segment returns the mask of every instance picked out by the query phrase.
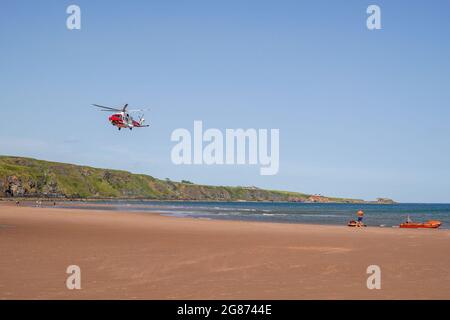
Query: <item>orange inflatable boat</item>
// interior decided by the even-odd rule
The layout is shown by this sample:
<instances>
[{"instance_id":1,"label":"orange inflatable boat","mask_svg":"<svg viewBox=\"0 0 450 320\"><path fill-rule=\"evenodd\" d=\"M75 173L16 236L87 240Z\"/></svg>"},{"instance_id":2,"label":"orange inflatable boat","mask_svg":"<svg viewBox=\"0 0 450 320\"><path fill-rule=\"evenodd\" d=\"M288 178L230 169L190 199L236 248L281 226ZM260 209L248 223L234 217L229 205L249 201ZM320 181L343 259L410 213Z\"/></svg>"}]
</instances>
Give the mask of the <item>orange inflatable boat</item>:
<instances>
[{"instance_id":1,"label":"orange inflatable boat","mask_svg":"<svg viewBox=\"0 0 450 320\"><path fill-rule=\"evenodd\" d=\"M429 220L429 221L422 223L407 221L399 225L401 226L398 227L403 228L431 228L435 229L440 227L442 223L440 221L434 220Z\"/></svg>"}]
</instances>

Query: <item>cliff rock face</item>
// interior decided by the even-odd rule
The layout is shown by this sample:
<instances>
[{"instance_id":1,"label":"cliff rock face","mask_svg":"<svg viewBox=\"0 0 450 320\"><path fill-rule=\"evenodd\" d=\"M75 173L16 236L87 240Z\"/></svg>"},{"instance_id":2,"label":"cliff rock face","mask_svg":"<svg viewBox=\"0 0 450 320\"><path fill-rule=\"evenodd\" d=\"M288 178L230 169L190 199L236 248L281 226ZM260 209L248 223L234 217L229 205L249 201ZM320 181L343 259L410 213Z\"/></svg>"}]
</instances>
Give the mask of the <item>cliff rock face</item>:
<instances>
[{"instance_id":1,"label":"cliff rock face","mask_svg":"<svg viewBox=\"0 0 450 320\"><path fill-rule=\"evenodd\" d=\"M22 183L19 178L14 175L13 176L9 176L4 178L2 182L0 184L0 189L5 194L3 195L18 196L22 196L25 194L25 190L22 185Z\"/></svg>"},{"instance_id":2,"label":"cliff rock face","mask_svg":"<svg viewBox=\"0 0 450 320\"><path fill-rule=\"evenodd\" d=\"M254 187L240 187L208 186L160 180L150 176L123 171L103 169L17 157L10 157L0 156L0 197L53 197L76 198L123 198L169 200L235 201L274 201L311 202L311 195L291 192L265 190ZM354 200L333 198L332 202L361 202L361 200ZM313 202L327 202L331 199L324 197L315 197Z\"/></svg>"},{"instance_id":3,"label":"cliff rock face","mask_svg":"<svg viewBox=\"0 0 450 320\"><path fill-rule=\"evenodd\" d=\"M64 194L58 191L57 183L53 181L50 181L44 184L38 180L37 181L32 178L24 177L19 177L15 175L1 177L0 184L0 196L7 197L64 197Z\"/></svg>"}]
</instances>

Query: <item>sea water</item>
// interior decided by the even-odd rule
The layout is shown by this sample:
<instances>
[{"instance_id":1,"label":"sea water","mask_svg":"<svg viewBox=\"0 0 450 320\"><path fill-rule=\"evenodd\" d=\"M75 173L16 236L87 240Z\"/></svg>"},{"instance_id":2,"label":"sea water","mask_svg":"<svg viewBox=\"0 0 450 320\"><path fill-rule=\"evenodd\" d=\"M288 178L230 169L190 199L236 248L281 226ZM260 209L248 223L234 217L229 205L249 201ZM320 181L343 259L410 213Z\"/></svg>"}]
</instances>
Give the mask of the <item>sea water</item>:
<instances>
[{"instance_id":1,"label":"sea water","mask_svg":"<svg viewBox=\"0 0 450 320\"><path fill-rule=\"evenodd\" d=\"M239 220L268 222L317 224L334 225L346 225L349 220L356 219L356 211L361 210L365 211L364 221L368 226L387 227L396 227L401 223L405 221L408 215L414 221L440 220L443 224L441 228L450 229L450 204L414 204L410 203L398 204L342 204L320 203L284 203L250 202L222 202L154 201L88 201L82 208L91 209L148 212L153 212L176 217L186 217L208 219ZM64 207L71 206L69 202Z\"/></svg>"}]
</instances>

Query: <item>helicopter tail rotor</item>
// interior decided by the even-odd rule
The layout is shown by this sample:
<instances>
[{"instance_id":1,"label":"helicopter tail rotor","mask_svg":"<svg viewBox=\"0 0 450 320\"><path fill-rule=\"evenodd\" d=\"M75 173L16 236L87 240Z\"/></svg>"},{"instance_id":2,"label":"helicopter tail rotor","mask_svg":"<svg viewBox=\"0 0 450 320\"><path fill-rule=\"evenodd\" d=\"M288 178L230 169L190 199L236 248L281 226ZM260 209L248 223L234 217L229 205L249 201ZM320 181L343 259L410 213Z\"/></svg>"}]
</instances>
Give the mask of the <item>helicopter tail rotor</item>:
<instances>
[{"instance_id":1,"label":"helicopter tail rotor","mask_svg":"<svg viewBox=\"0 0 450 320\"><path fill-rule=\"evenodd\" d=\"M139 124L142 125L146 122L145 121L143 114L142 116L140 116L139 120Z\"/></svg>"}]
</instances>

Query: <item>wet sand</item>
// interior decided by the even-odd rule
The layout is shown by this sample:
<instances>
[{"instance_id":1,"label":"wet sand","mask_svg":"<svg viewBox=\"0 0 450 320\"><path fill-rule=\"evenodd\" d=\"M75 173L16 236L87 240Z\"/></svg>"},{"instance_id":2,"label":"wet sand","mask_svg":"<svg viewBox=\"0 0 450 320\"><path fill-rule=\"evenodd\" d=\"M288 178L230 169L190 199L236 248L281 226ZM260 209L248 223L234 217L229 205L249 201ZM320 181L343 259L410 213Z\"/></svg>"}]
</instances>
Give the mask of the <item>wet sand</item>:
<instances>
[{"instance_id":1,"label":"wet sand","mask_svg":"<svg viewBox=\"0 0 450 320\"><path fill-rule=\"evenodd\" d=\"M70 209L19 207L5 202L0 204L0 299L450 299L450 230L411 230L388 228L353 229L348 227L209 220L167 217L156 214ZM70 265L78 265L81 269L81 290L68 290L65 283L68 276L65 269ZM366 285L367 276L366 270L369 265L378 265L381 269L381 290L369 290Z\"/></svg>"}]
</instances>

